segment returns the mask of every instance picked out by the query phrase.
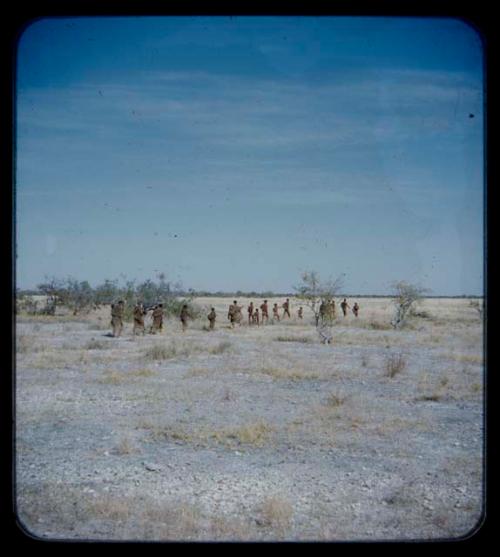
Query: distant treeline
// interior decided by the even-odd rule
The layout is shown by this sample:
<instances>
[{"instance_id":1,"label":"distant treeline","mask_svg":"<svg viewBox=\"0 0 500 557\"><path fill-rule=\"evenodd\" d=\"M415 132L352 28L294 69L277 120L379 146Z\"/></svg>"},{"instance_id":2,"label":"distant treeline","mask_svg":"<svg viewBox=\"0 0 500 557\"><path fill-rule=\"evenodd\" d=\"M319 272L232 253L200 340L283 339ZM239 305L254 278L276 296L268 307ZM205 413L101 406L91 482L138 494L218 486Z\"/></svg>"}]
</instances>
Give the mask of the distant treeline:
<instances>
[{"instance_id":1,"label":"distant treeline","mask_svg":"<svg viewBox=\"0 0 500 557\"><path fill-rule=\"evenodd\" d=\"M38 285L36 289L20 290L16 292L16 309L34 313L55 314L57 306L63 306L70 309L75 314L117 301L121 299L126 302L127 310L131 312L134 304L140 300L146 307L162 302L167 311L178 312L182 303L191 301L195 294L191 291L185 291L179 283L173 283L166 280L165 275L160 274L157 281L147 280L140 282L129 280L122 284L117 280L106 279L102 284L92 287L88 281L79 281L70 277L65 279L51 278ZM39 302L35 296L44 296L44 302Z\"/></svg>"},{"instance_id":2,"label":"distant treeline","mask_svg":"<svg viewBox=\"0 0 500 557\"><path fill-rule=\"evenodd\" d=\"M224 292L220 291L214 292L189 290L189 292L196 297L218 297L263 298L292 297L297 296L297 292L291 292L279 293L270 291L262 292L246 292L242 291L232 292ZM337 297L356 298L363 298L367 299L371 298L392 299L394 295L387 294L383 295L379 294L356 294L342 293ZM426 295L425 298L442 299L481 299L484 297L480 295Z\"/></svg>"},{"instance_id":3,"label":"distant treeline","mask_svg":"<svg viewBox=\"0 0 500 557\"><path fill-rule=\"evenodd\" d=\"M215 291L184 289L179 282L173 283L166 280L165 274L159 274L157 281L149 279L141 282L130 280L121 285L118 280L106 279L102 284L92 287L88 281L79 281L73 278L60 279L51 278L38 285L36 289L17 289L16 294L18 298L43 295L62 305L70 305L77 311L91 305L97 305L108 304L121 298L128 302L140 300L146 305L168 300L174 298L216 297L235 298L257 298L261 299L281 297L295 297L298 292L250 291ZM392 298L392 295L370 294L355 294L343 293L338 296L350 298ZM473 299L483 299L480 295L430 295L426 298Z\"/></svg>"}]
</instances>

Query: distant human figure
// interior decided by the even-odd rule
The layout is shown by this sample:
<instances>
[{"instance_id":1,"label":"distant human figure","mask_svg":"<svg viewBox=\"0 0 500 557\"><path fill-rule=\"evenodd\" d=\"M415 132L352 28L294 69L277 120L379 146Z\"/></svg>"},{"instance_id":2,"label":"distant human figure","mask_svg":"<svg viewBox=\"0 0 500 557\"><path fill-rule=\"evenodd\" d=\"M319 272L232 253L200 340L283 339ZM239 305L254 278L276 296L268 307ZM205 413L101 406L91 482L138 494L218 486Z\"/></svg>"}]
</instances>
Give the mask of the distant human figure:
<instances>
[{"instance_id":1,"label":"distant human figure","mask_svg":"<svg viewBox=\"0 0 500 557\"><path fill-rule=\"evenodd\" d=\"M327 314L327 305L325 301L323 300L322 300L319 307L319 316L322 322L323 322Z\"/></svg>"},{"instance_id":2,"label":"distant human figure","mask_svg":"<svg viewBox=\"0 0 500 557\"><path fill-rule=\"evenodd\" d=\"M352 308L353 314L354 312L355 317L358 317L359 310L359 306L357 302L355 302Z\"/></svg>"},{"instance_id":3,"label":"distant human figure","mask_svg":"<svg viewBox=\"0 0 500 557\"><path fill-rule=\"evenodd\" d=\"M269 318L268 311L268 304L267 300L264 300L260 307L261 311L261 316L262 324L264 324L264 319L267 323Z\"/></svg>"},{"instance_id":4,"label":"distant human figure","mask_svg":"<svg viewBox=\"0 0 500 557\"><path fill-rule=\"evenodd\" d=\"M140 334L145 335L145 328L144 317L147 312L146 312L142 303L138 302L134 307L133 314L134 321L133 330L134 335Z\"/></svg>"},{"instance_id":5,"label":"distant human figure","mask_svg":"<svg viewBox=\"0 0 500 557\"><path fill-rule=\"evenodd\" d=\"M150 334L156 334L156 332L161 331L163 327L163 304L159 302L154 308L152 312L152 316L153 320L152 324L150 328Z\"/></svg>"},{"instance_id":6,"label":"distant human figure","mask_svg":"<svg viewBox=\"0 0 500 557\"><path fill-rule=\"evenodd\" d=\"M280 321L279 312L278 304L276 302L273 306L273 320L275 319L278 321Z\"/></svg>"},{"instance_id":7,"label":"distant human figure","mask_svg":"<svg viewBox=\"0 0 500 557\"><path fill-rule=\"evenodd\" d=\"M289 310L290 306L289 298L287 298L285 302L282 305L283 311L283 317L284 319L285 315L289 317L289 318L291 317L290 312Z\"/></svg>"},{"instance_id":8,"label":"distant human figure","mask_svg":"<svg viewBox=\"0 0 500 557\"><path fill-rule=\"evenodd\" d=\"M260 309L256 308L254 313L253 314L252 318L253 324L259 326L260 322L259 321L259 310Z\"/></svg>"},{"instance_id":9,"label":"distant human figure","mask_svg":"<svg viewBox=\"0 0 500 557\"><path fill-rule=\"evenodd\" d=\"M242 306L238 306L237 302L238 301L234 300L232 305L229 306L228 314L228 318L230 321L232 329L236 323L240 325L241 325L242 316L241 309L242 311Z\"/></svg>"},{"instance_id":10,"label":"distant human figure","mask_svg":"<svg viewBox=\"0 0 500 557\"><path fill-rule=\"evenodd\" d=\"M332 319L334 319L336 316L336 306L335 301L333 298L330 303L330 314Z\"/></svg>"},{"instance_id":11,"label":"distant human figure","mask_svg":"<svg viewBox=\"0 0 500 557\"><path fill-rule=\"evenodd\" d=\"M189 316L188 304L184 304L182 307L180 315L180 319L182 326L182 331L184 332L187 328L187 324Z\"/></svg>"},{"instance_id":12,"label":"distant human figure","mask_svg":"<svg viewBox=\"0 0 500 557\"><path fill-rule=\"evenodd\" d=\"M236 304L235 307L235 322L241 326L241 323L243 319L243 315L242 312L243 306L240 306Z\"/></svg>"},{"instance_id":13,"label":"distant human figure","mask_svg":"<svg viewBox=\"0 0 500 557\"><path fill-rule=\"evenodd\" d=\"M235 316L237 304L237 302L235 299L231 305L230 303L228 310L228 314L227 316L232 328L234 328L235 320Z\"/></svg>"},{"instance_id":14,"label":"distant human figure","mask_svg":"<svg viewBox=\"0 0 500 557\"><path fill-rule=\"evenodd\" d=\"M347 302L346 298L344 298L340 305L344 316L345 318L347 315L347 309L351 307L349 305Z\"/></svg>"},{"instance_id":15,"label":"distant human figure","mask_svg":"<svg viewBox=\"0 0 500 557\"><path fill-rule=\"evenodd\" d=\"M210 330L214 330L215 323L216 319L216 315L215 308L212 307L210 312L207 317L209 321L209 326Z\"/></svg>"},{"instance_id":16,"label":"distant human figure","mask_svg":"<svg viewBox=\"0 0 500 557\"><path fill-rule=\"evenodd\" d=\"M303 319L303 308L301 307L299 307L298 312L297 314L299 319Z\"/></svg>"},{"instance_id":17,"label":"distant human figure","mask_svg":"<svg viewBox=\"0 0 500 557\"><path fill-rule=\"evenodd\" d=\"M251 325L253 321L254 306L252 301L247 308L248 316L248 321L249 325Z\"/></svg>"},{"instance_id":18,"label":"distant human figure","mask_svg":"<svg viewBox=\"0 0 500 557\"><path fill-rule=\"evenodd\" d=\"M123 328L124 300L119 300L117 304L111 304L111 324L113 331L113 337L118 337L121 335Z\"/></svg>"}]
</instances>

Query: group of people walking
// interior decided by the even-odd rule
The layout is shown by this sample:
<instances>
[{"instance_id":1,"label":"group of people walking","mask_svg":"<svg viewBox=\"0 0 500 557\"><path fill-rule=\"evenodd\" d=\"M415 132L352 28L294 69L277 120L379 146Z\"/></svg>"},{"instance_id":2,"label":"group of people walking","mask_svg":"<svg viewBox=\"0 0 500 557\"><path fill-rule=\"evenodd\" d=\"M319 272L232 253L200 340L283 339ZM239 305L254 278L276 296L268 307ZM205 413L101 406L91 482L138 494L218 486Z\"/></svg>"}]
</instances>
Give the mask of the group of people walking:
<instances>
[{"instance_id":1,"label":"group of people walking","mask_svg":"<svg viewBox=\"0 0 500 557\"><path fill-rule=\"evenodd\" d=\"M149 328L149 334L155 334L163 329L164 310L162 302L150 307L146 307L139 301L133 308L133 335L146 334L145 318L150 310L151 312L152 322ZM111 324L113 332L112 335L115 337L120 337L123 329L123 323L125 304L123 300L119 300L116 304L111 304ZM182 331L186 330L189 316L188 304L183 304L179 317L182 325Z\"/></svg>"},{"instance_id":2,"label":"group of people walking","mask_svg":"<svg viewBox=\"0 0 500 557\"><path fill-rule=\"evenodd\" d=\"M133 308L133 335L142 335L146 334L145 318L150 310L152 321L149 330L149 334L156 334L163 329L164 310L162 302L147 308L140 301ZM247 306L248 326L257 326L267 324L269 320L269 307L268 300L264 300L260 307L255 307L253 301ZM114 337L118 337L122 334L125 305L124 300L120 300L116 303L111 304L111 324ZM235 300L229 305L227 317L232 329L237 325L241 325L243 321L243 307ZM283 311L281 317L278 303L274 303L272 310L272 322L278 322L282 319L291 318L290 299L286 298L281 307ZM335 300L322 300L319 309L319 317L323 320L329 317L336 318L336 309ZM187 304L183 304L179 316L183 332L187 329L190 312ZM217 317L216 309L213 306L207 316L209 323L209 330L214 330ZM347 311L350 307L345 297L340 304L344 317L348 316ZM356 302L351 309L357 318L359 311L359 306ZM303 308L301 305L297 311L297 317L303 320Z\"/></svg>"},{"instance_id":3,"label":"group of people walking","mask_svg":"<svg viewBox=\"0 0 500 557\"><path fill-rule=\"evenodd\" d=\"M336 317L336 303L333 298L329 300L323 300L319 307L319 317L323 320L328 318L332 319ZM344 318L347 316L348 311L351 307L347 301L345 297L340 305ZM359 314L359 306L357 302L355 302L352 308L353 315L354 314L357 318Z\"/></svg>"},{"instance_id":4,"label":"group of people walking","mask_svg":"<svg viewBox=\"0 0 500 557\"><path fill-rule=\"evenodd\" d=\"M260 306L260 314L259 307L255 307L253 301L247 306L248 321L248 325L258 325L267 323L269 320L269 310L268 301L266 299ZM233 328L237 324L241 325L243 318L242 311L244 307L239 305L235 299L229 307L227 316ZM287 298L280 308L284 311L280 317L280 309L277 302L273 304L272 311L272 321L275 322L287 318L291 318L290 298ZM327 316L336 317L336 311L335 300L332 299L327 301L323 300L320 305L319 310L320 317L324 320ZM345 297L340 304L344 317L347 317L347 311L350 307ZM359 306L357 302L352 307L353 314L358 318L359 312ZM298 319L303 319L303 307L299 306L297 313ZM212 312L216 311L212 308Z\"/></svg>"},{"instance_id":5,"label":"group of people walking","mask_svg":"<svg viewBox=\"0 0 500 557\"><path fill-rule=\"evenodd\" d=\"M264 300L260 307L255 307L253 302L250 302L247 308L248 320L248 325L255 325L266 324L269 320L269 312L268 301ZM227 316L233 328L237 324L241 325L243 318L242 311L244 307L239 305L235 299L229 307ZM283 311L283 317L287 316L291 318L290 311L290 303L288 297L282 305ZM273 320L280 320L278 304L276 302L272 308L273 316ZM300 318L302 318L302 308L300 308Z\"/></svg>"}]
</instances>

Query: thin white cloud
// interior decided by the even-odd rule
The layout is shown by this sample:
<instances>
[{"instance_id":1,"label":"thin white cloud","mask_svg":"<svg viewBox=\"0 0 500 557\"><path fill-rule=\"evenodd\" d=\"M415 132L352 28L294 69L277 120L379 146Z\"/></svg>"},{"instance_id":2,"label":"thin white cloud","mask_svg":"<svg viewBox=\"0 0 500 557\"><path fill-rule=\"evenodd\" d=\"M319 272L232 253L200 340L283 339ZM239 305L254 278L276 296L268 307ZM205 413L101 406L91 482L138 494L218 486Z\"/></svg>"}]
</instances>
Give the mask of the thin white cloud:
<instances>
[{"instance_id":1,"label":"thin white cloud","mask_svg":"<svg viewBox=\"0 0 500 557\"><path fill-rule=\"evenodd\" d=\"M91 149L96 138L119 139L129 134L135 138L146 137L152 133L160 143L163 136L186 142L202 142L207 149L227 149L231 151L258 150L268 153L274 150L303 150L307 148L336 147L345 149L365 145L386 145L411 139L418 134L460 133L463 119L456 117L469 110L481 115L481 87L460 73L400 70L382 70L375 72L365 72L316 86L301 82L243 78L239 76L216 75L204 72L163 72L145 73L134 84L112 83L92 83L66 89L45 89L22 91L18 93L18 131L23 141L46 141L47 135L58 136L73 132L72 141L79 146L87 141Z\"/></svg>"}]
</instances>

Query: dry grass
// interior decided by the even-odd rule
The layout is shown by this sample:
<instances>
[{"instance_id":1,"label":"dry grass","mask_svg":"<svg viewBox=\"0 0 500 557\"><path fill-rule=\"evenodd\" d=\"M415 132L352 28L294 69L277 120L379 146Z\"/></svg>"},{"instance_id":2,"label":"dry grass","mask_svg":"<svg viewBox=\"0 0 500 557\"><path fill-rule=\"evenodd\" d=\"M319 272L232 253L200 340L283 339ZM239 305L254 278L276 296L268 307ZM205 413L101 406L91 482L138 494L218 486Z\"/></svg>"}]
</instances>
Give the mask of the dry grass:
<instances>
[{"instance_id":1,"label":"dry grass","mask_svg":"<svg viewBox=\"0 0 500 557\"><path fill-rule=\"evenodd\" d=\"M226 340L223 340L216 345L208 348L194 343L189 344L185 343L179 345L174 340L169 344L156 344L148 348L142 353L141 358L142 359L157 361L167 360L179 358L183 358L202 353L207 352L212 355L218 355L230 351L232 348L232 343Z\"/></svg>"},{"instance_id":2,"label":"dry grass","mask_svg":"<svg viewBox=\"0 0 500 557\"><path fill-rule=\"evenodd\" d=\"M102 384L115 385L119 385L125 382L126 380L125 376L116 371L106 371L103 376L103 377L98 380L98 383Z\"/></svg>"},{"instance_id":3,"label":"dry grass","mask_svg":"<svg viewBox=\"0 0 500 557\"><path fill-rule=\"evenodd\" d=\"M269 440L270 435L274 429L270 426L262 421L258 421L258 422L230 429L222 430L222 439L225 440L236 441L238 444L256 446L261 446Z\"/></svg>"},{"instance_id":4,"label":"dry grass","mask_svg":"<svg viewBox=\"0 0 500 557\"><path fill-rule=\"evenodd\" d=\"M416 318L419 329L408 333L390 331L381 301L380 308L356 321L351 315L334 327L334 345L328 352L307 345L315 341L314 326L305 320L292 328L282 328L283 322L270 329L242 327L231 332L231 343L222 331L212 335L195 330L177 334L131 339L130 326L120 343L105 338L101 341L114 350L100 351L100 346L81 348L92 336L100 337L83 326L57 327L58 317L38 321L34 324L20 328L19 383L24 388L47 376L46 385L57 384L56 404L51 406L50 395L31 417L30 408L22 409L23 427L55 421L55 411L71 407L61 402L84 403L81 395L95 396L87 387L110 393L122 402L133 396L145 403L138 414L132 413L131 436L115 437L105 447L115 455L113 459L128 466L134 464L136 451L175 450L174 443L187 444L181 451L205 447L220 449L221 454L234 449L255 457L262 446L270 450L287 442L305 451L334 446L353 455L366 455L373 437L388 459L400 451L400 458L413 459L412 449L404 442L409 431L413 435L433 426L432 413L448 415L442 402L469 398L477 403L482 395L480 331L479 324L465 323L450 305L439 327L433 318ZM283 493L271 494L241 519L239 513L218 515L206 493L189 505L162 492L150 500L144 490L138 499L123 495L133 485L113 483L106 493L97 481L95 486L87 481L77 489L64 491L58 482L44 491L38 483L23 504L35 527L42 529L50 521L47 531L83 538L88 533L112 539L176 540L201 539L245 539L287 535L295 520L292 506ZM259 396L272 396L265 388L278 389L285 412L291 409L290 425L259 419L259 411L250 413L256 391L249 397L246 388L259 389ZM93 385L84 377L85 389L76 394L65 390L83 370L92 370L91 377L105 385L127 384L128 389ZM172 366L175 373L162 373L161 380L148 380L170 364L151 363L198 354L203 355ZM70 373L34 373L32 368L38 366L50 369L70 368ZM302 534L302 517L297 512L294 535ZM202 400L216 405L214 413L202 411ZM320 380L319 384L284 383L282 381ZM181 414L166 414L164 401L175 401L170 410ZM469 470L481 470L481 462L466 465ZM343 530L339 523L332 522L333 533ZM32 484L19 484L24 496ZM389 495L392 505L398 502L398 493ZM79 347L69 345L71 338L79 338ZM134 446L138 439L154 444ZM429 371L422 377L417 363ZM412 501L400 501L409 510ZM182 413L184 403L192 412ZM316 516L311 512L307 519L313 522ZM223 355L234 351L234 358Z\"/></svg>"},{"instance_id":5,"label":"dry grass","mask_svg":"<svg viewBox=\"0 0 500 557\"><path fill-rule=\"evenodd\" d=\"M449 377L445 376L438 379L435 378L431 380L429 377L429 373L425 373L419 383L419 390L422 394L414 398L415 402L423 402L427 401L432 402L438 402L450 398L454 399L461 398L470 394L469 389L464 392L451 382Z\"/></svg>"},{"instance_id":6,"label":"dry grass","mask_svg":"<svg viewBox=\"0 0 500 557\"><path fill-rule=\"evenodd\" d=\"M483 356L475 354L459 354L453 353L447 355L447 359L448 358L461 363L483 364Z\"/></svg>"},{"instance_id":7,"label":"dry grass","mask_svg":"<svg viewBox=\"0 0 500 557\"><path fill-rule=\"evenodd\" d=\"M80 368L80 371L85 371L91 366L108 362L115 362L116 360L112 355L108 356L103 356L103 351L99 350L89 350L76 347L71 349L63 348L55 348L48 346L42 351L30 362L29 367L35 369L60 369L74 367Z\"/></svg>"},{"instance_id":8,"label":"dry grass","mask_svg":"<svg viewBox=\"0 0 500 557\"><path fill-rule=\"evenodd\" d=\"M85 344L84 349L89 350L100 350L109 349L111 348L110 344L96 339L92 338Z\"/></svg>"},{"instance_id":9,"label":"dry grass","mask_svg":"<svg viewBox=\"0 0 500 557\"><path fill-rule=\"evenodd\" d=\"M88 510L89 516L97 517L101 519L107 519L123 521L129 517L132 511L130 504L128 499L108 496L106 497L101 497L98 499L90 501L88 505Z\"/></svg>"},{"instance_id":10,"label":"dry grass","mask_svg":"<svg viewBox=\"0 0 500 557\"><path fill-rule=\"evenodd\" d=\"M212 372L212 370L206 367L196 367L189 369L186 373L185 378L203 377L208 375L208 374Z\"/></svg>"},{"instance_id":11,"label":"dry grass","mask_svg":"<svg viewBox=\"0 0 500 557\"><path fill-rule=\"evenodd\" d=\"M238 446L261 447L270 440L270 436L274 428L262 421L252 423L236 427L230 427L218 429L214 429L206 427L191 431L181 426L175 425L164 427L156 426L150 427L150 435L153 441L168 441L199 444L206 445L213 443L225 446L227 448Z\"/></svg>"},{"instance_id":12,"label":"dry grass","mask_svg":"<svg viewBox=\"0 0 500 557\"><path fill-rule=\"evenodd\" d=\"M264 367L257 369L258 373L270 376L275 379L282 380L300 381L303 380L312 380L321 378L320 374L316 372L306 371L302 369L298 368L293 368L277 367L272 366L268 367Z\"/></svg>"},{"instance_id":13,"label":"dry grass","mask_svg":"<svg viewBox=\"0 0 500 557\"><path fill-rule=\"evenodd\" d=\"M110 533L106 538L168 542L169 541L231 541L250 540L258 537L255 526L238 518L218 514L204 515L200 508L187 502L158 502L151 500L146 501L124 496L106 495L96 498L75 492L71 499L77 501L73 508L67 507L64 516L58 509L53 501L50 515L44 515L66 533L72 531L67 527L74 522L84 527L88 525L88 535L84 537L75 532L75 539L102 539L103 535L92 527L92 523L106 524ZM36 514L31 511L31 523L36 524Z\"/></svg>"},{"instance_id":14,"label":"dry grass","mask_svg":"<svg viewBox=\"0 0 500 557\"><path fill-rule=\"evenodd\" d=\"M258 519L258 525L273 529L281 535L291 526L293 515L293 507L289 501L281 496L273 495L265 499L258 509L259 518Z\"/></svg>"},{"instance_id":15,"label":"dry grass","mask_svg":"<svg viewBox=\"0 0 500 557\"><path fill-rule=\"evenodd\" d=\"M403 354L399 353L388 355L385 361L385 375L390 378L393 378L400 373L406 368L407 363L405 358Z\"/></svg>"},{"instance_id":16,"label":"dry grass","mask_svg":"<svg viewBox=\"0 0 500 557\"><path fill-rule=\"evenodd\" d=\"M157 375L157 372L154 371L148 368L141 368L130 371L128 374L131 377L151 377Z\"/></svg>"},{"instance_id":17,"label":"dry grass","mask_svg":"<svg viewBox=\"0 0 500 557\"><path fill-rule=\"evenodd\" d=\"M386 417L377 424L376 425L370 424L370 433L378 435L382 437L393 436L393 435L407 432L424 431L428 431L431 426L427 423L420 420L396 417L397 418L390 417Z\"/></svg>"},{"instance_id":18,"label":"dry grass","mask_svg":"<svg viewBox=\"0 0 500 557\"><path fill-rule=\"evenodd\" d=\"M99 322L92 322L88 324L88 330L92 331L96 331L111 330L111 326L107 323Z\"/></svg>"},{"instance_id":19,"label":"dry grass","mask_svg":"<svg viewBox=\"0 0 500 557\"><path fill-rule=\"evenodd\" d=\"M148 498L103 493L95 494L62 484L45 484L35 489L24 489L20 495L19 511L22 521L33 535L43 537L44 528L49 528L53 532L52 536L68 539L103 539L161 541L246 540L258 537L255 525L237 518L229 518L216 512L205 516L199 507L184 501L160 501ZM279 522L284 520L277 509L276 515L271 512L271 518ZM106 525L107 534L102 533L102 525ZM80 526L75 530L74 524Z\"/></svg>"},{"instance_id":20,"label":"dry grass","mask_svg":"<svg viewBox=\"0 0 500 557\"><path fill-rule=\"evenodd\" d=\"M138 449L128 437L123 437L120 441L114 450L114 454L121 455L128 455L133 454L138 452Z\"/></svg>"},{"instance_id":21,"label":"dry grass","mask_svg":"<svg viewBox=\"0 0 500 557\"><path fill-rule=\"evenodd\" d=\"M337 408L343 405L347 399L347 397L339 394L337 393L331 393L327 398L325 402L325 405L330 408Z\"/></svg>"},{"instance_id":22,"label":"dry grass","mask_svg":"<svg viewBox=\"0 0 500 557\"><path fill-rule=\"evenodd\" d=\"M168 345L156 344L146 349L141 357L147 360L157 361L166 360L189 355L189 350L184 347L180 348L174 343Z\"/></svg>"},{"instance_id":23,"label":"dry grass","mask_svg":"<svg viewBox=\"0 0 500 557\"><path fill-rule=\"evenodd\" d=\"M234 400L236 397L232 391L227 387L224 390L224 392L221 398L222 401L227 402Z\"/></svg>"},{"instance_id":24,"label":"dry grass","mask_svg":"<svg viewBox=\"0 0 500 557\"><path fill-rule=\"evenodd\" d=\"M16 349L17 354L24 354L43 351L46 349L44 347L39 345L36 341L36 337L34 335L30 335L24 334L17 337L15 341Z\"/></svg>"},{"instance_id":25,"label":"dry grass","mask_svg":"<svg viewBox=\"0 0 500 557\"><path fill-rule=\"evenodd\" d=\"M368 321L366 324L366 328L374 330L389 330L393 328L390 323L388 323L372 320L373 321Z\"/></svg>"},{"instance_id":26,"label":"dry grass","mask_svg":"<svg viewBox=\"0 0 500 557\"><path fill-rule=\"evenodd\" d=\"M470 385L471 392L475 394L477 393L481 393L483 389L482 385L479 383L474 383Z\"/></svg>"},{"instance_id":27,"label":"dry grass","mask_svg":"<svg viewBox=\"0 0 500 557\"><path fill-rule=\"evenodd\" d=\"M223 354L224 353L228 351L232 348L232 343L226 340L219 342L216 346L209 348L208 352L213 355Z\"/></svg>"},{"instance_id":28,"label":"dry grass","mask_svg":"<svg viewBox=\"0 0 500 557\"><path fill-rule=\"evenodd\" d=\"M30 367L37 369L61 369L79 365L86 365L89 361L85 354L80 352L75 352L70 355L62 353L59 351L50 350L48 349L40 354L36 359L32 361Z\"/></svg>"}]
</instances>

